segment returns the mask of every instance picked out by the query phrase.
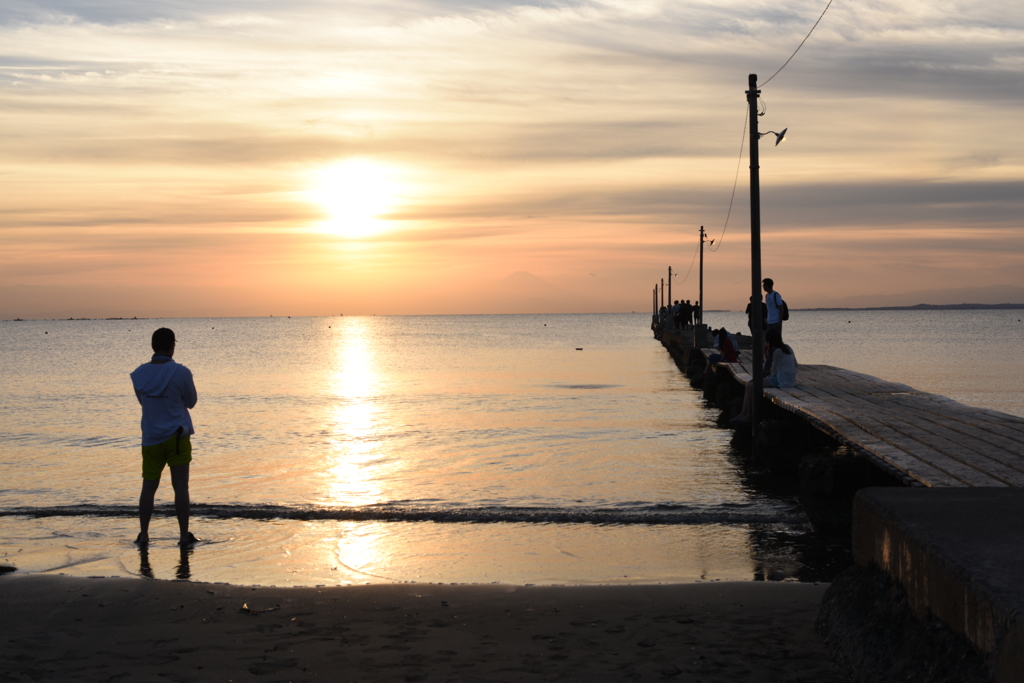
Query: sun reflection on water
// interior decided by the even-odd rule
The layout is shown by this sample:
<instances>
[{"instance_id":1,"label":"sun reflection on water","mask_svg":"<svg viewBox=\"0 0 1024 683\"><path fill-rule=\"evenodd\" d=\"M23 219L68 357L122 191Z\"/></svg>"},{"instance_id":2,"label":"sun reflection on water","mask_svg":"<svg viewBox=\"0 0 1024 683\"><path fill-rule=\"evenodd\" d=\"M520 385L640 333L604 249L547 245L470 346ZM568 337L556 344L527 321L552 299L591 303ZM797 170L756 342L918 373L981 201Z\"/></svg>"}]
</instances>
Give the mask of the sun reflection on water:
<instances>
[{"instance_id":1,"label":"sun reflection on water","mask_svg":"<svg viewBox=\"0 0 1024 683\"><path fill-rule=\"evenodd\" d=\"M348 318L336 330L331 349L332 356L328 381L329 400L324 411L324 430L328 435L324 472L326 481L325 502L346 506L357 506L380 502L389 498L380 484L386 468L395 467L381 434L386 417L382 415L378 397L387 380L381 371L371 337L369 324L359 318Z\"/></svg>"}]
</instances>

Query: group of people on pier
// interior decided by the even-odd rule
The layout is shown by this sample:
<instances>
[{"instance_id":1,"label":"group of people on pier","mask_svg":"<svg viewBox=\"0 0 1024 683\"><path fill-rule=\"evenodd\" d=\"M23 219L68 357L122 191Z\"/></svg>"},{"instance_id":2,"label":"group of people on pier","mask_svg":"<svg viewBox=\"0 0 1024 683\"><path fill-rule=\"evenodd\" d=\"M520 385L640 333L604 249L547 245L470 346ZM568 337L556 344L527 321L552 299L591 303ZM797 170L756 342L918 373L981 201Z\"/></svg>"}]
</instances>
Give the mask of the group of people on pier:
<instances>
[{"instance_id":1,"label":"group of people on pier","mask_svg":"<svg viewBox=\"0 0 1024 683\"><path fill-rule=\"evenodd\" d=\"M655 337L660 339L663 330L684 330L691 329L696 325L702 323L702 311L699 301L694 301L691 305L690 300L677 300L670 306L662 306L652 321L652 328L655 333Z\"/></svg>"}]
</instances>

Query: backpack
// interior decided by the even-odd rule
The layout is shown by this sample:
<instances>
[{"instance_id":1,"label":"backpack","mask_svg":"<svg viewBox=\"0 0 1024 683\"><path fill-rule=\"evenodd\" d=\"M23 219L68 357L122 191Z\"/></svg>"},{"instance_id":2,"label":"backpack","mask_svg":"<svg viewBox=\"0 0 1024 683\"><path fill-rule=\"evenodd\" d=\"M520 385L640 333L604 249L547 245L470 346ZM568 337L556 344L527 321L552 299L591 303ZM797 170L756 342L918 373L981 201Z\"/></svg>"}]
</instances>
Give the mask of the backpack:
<instances>
[{"instance_id":1,"label":"backpack","mask_svg":"<svg viewBox=\"0 0 1024 683\"><path fill-rule=\"evenodd\" d=\"M780 316L780 320L784 321L789 320L789 313L788 306L786 303L777 292L773 292L776 296L777 306L779 310Z\"/></svg>"}]
</instances>

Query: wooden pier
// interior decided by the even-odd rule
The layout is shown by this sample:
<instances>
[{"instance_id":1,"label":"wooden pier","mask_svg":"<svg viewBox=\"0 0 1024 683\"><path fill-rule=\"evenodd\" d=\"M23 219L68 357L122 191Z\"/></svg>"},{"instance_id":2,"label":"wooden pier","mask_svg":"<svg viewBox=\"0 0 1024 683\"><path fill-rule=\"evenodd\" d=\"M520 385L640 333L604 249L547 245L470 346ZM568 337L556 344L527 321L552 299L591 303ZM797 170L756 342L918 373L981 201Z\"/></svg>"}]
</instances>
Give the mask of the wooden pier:
<instances>
[{"instance_id":1,"label":"wooden pier","mask_svg":"<svg viewBox=\"0 0 1024 683\"><path fill-rule=\"evenodd\" d=\"M964 405L945 397L920 391L908 386L832 366L800 364L797 387L784 388L765 387L765 395L775 406L800 416L827 434L852 447L890 471L896 470L907 483L930 487L1024 487L1024 418ZM719 365L720 371L727 370L743 385L750 381L751 353L741 351L739 363Z\"/></svg>"},{"instance_id":2,"label":"wooden pier","mask_svg":"<svg viewBox=\"0 0 1024 683\"><path fill-rule=\"evenodd\" d=\"M1018 577L1024 564L1024 532L1019 521L1024 515L1024 418L970 406L904 385L833 366L800 364L795 388L763 388L766 400L842 444L910 486L876 485L854 482L857 491L852 501L851 526L854 559L859 568L839 575L826 595L817 625L836 657L865 680L889 676L891 663L905 660L897 637L891 654L879 659L879 632L892 633L891 617L906 609L918 617L918 628L908 625L904 634L935 634L934 618L971 645L966 650L952 640L930 640L933 635L913 635L929 642L934 653L950 644L965 657L980 654L983 680L1005 683L1024 681L1024 589ZM727 381L701 376L706 397L714 391L716 403L725 410L736 410L738 386L751 382L751 353L741 350L738 363L719 363L716 373L728 373ZM660 340L693 380L703 372L706 352L678 334L666 333ZM905 591L902 599L874 579L876 568ZM950 667L941 680L966 680Z\"/></svg>"}]
</instances>

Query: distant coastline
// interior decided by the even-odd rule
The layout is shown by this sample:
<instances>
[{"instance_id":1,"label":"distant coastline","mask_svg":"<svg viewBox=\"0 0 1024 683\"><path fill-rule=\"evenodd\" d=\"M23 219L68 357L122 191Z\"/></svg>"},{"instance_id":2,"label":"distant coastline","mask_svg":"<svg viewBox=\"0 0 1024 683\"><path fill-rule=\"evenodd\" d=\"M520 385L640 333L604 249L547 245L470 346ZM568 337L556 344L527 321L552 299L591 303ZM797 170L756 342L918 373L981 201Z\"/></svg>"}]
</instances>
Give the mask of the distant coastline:
<instances>
[{"instance_id":1,"label":"distant coastline","mask_svg":"<svg viewBox=\"0 0 1024 683\"><path fill-rule=\"evenodd\" d=\"M1024 310L1024 303L977 304L973 303L963 303L961 304L918 304L910 306L850 307L824 307L789 309L795 311L892 311L897 310L910 311L933 310ZM84 317L52 318L0 318L0 322L53 321L92 321L96 320L115 321L135 321L173 319L179 316L159 316L155 317L98 317L94 318ZM706 309L704 314L739 312L732 309ZM196 316L196 318L231 318L235 317L248 318L268 316ZM553 314L535 313L526 315L571 315L574 313L563 313ZM314 317L333 318L333 315L296 316L299 317ZM451 314L452 315L482 315L478 313ZM524 315L522 314L493 314L497 315ZM599 313L586 315L603 315Z\"/></svg>"},{"instance_id":2,"label":"distant coastline","mask_svg":"<svg viewBox=\"0 0 1024 683\"><path fill-rule=\"evenodd\" d=\"M860 311L905 310L909 311L918 310L1024 310L1024 303L980 304L964 303L962 304L944 304L940 305L930 304L918 304L910 306L857 307L831 307L792 309L804 311Z\"/></svg>"}]
</instances>

